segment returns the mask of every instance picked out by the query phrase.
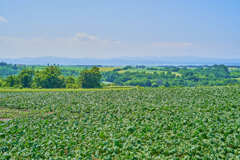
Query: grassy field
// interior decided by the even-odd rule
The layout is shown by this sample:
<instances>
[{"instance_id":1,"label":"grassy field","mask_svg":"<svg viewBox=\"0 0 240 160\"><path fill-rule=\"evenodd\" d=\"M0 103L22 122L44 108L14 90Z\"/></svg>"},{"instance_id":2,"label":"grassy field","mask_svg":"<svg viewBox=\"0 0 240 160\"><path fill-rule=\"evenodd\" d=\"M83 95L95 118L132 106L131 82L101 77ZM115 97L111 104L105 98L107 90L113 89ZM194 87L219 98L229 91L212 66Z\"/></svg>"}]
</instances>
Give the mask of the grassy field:
<instances>
[{"instance_id":1,"label":"grassy field","mask_svg":"<svg viewBox=\"0 0 240 160\"><path fill-rule=\"evenodd\" d=\"M27 90L12 92L11 90L0 92L0 159L94 159L185 159L240 159L240 87L200 87L198 88L140 88L120 90L92 90L56 91L32 92Z\"/></svg>"},{"instance_id":2,"label":"grassy field","mask_svg":"<svg viewBox=\"0 0 240 160\"><path fill-rule=\"evenodd\" d=\"M167 73L167 71L152 70L142 69L130 69L126 70L122 70L118 71L118 73L122 74L120 73L131 72L144 72L150 74L156 73L160 74L163 73ZM171 72L171 73L176 75L177 76L181 76L181 74L177 72Z\"/></svg>"},{"instance_id":3,"label":"grassy field","mask_svg":"<svg viewBox=\"0 0 240 160\"><path fill-rule=\"evenodd\" d=\"M117 67L100 67L99 70L100 68L100 72L105 72L114 71L112 70L119 68Z\"/></svg>"}]
</instances>

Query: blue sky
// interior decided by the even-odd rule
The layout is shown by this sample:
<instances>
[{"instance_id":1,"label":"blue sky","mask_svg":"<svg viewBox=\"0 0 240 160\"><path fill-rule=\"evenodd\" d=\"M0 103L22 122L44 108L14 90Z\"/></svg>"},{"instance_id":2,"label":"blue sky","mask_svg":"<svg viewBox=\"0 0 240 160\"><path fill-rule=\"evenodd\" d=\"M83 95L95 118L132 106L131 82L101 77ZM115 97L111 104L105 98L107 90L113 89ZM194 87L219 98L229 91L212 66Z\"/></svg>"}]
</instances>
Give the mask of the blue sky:
<instances>
[{"instance_id":1,"label":"blue sky","mask_svg":"<svg viewBox=\"0 0 240 160\"><path fill-rule=\"evenodd\" d=\"M140 57L149 56L164 57L187 56L206 57L229 58L240 58L240 0L136 0L120 0L116 1L108 0L0 0L0 55L2 58L13 57L33 57L46 56L75 57L79 58L83 57L100 58L125 57Z\"/></svg>"}]
</instances>

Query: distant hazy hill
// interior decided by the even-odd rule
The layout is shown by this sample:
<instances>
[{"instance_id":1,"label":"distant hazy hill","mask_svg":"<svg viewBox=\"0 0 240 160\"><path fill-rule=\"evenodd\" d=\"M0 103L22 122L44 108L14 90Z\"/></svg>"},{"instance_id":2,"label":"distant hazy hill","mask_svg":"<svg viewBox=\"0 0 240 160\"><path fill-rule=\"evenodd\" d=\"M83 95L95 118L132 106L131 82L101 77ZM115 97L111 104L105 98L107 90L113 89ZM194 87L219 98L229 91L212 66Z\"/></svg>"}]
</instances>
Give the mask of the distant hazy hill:
<instances>
[{"instance_id":1,"label":"distant hazy hill","mask_svg":"<svg viewBox=\"0 0 240 160\"><path fill-rule=\"evenodd\" d=\"M70 58L50 57L38 57L34 58L18 58L14 59L10 58L4 59L0 59L0 61L2 61L13 64L17 64L38 65L56 64L65 65L142 65L194 65L209 65L215 64L236 65L240 65L240 59L221 59L209 58L187 57L161 57L163 58L157 57L124 57L120 58L104 59L82 58Z\"/></svg>"}]
</instances>

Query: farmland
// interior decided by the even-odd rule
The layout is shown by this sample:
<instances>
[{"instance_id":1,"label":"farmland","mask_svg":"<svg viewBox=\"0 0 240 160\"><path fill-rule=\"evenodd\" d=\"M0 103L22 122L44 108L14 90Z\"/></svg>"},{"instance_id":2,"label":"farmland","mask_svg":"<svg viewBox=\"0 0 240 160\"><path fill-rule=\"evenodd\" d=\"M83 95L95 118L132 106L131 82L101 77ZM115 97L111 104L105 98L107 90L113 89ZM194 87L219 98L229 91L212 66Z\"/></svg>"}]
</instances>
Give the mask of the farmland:
<instances>
[{"instance_id":1,"label":"farmland","mask_svg":"<svg viewBox=\"0 0 240 160\"><path fill-rule=\"evenodd\" d=\"M240 87L236 86L228 86L224 87L190 87L158 88L137 88L120 90L79 90L59 91L39 90L36 92L31 92L31 90L17 91L6 90L0 93L0 138L0 159L87 159L240 159Z\"/></svg>"},{"instance_id":2,"label":"farmland","mask_svg":"<svg viewBox=\"0 0 240 160\"><path fill-rule=\"evenodd\" d=\"M217 86L240 85L240 70L239 66L212 65L210 66L146 66L142 65L130 66L104 66L98 65L99 77L97 82L90 85L91 86L95 84L96 86L89 88L99 88L107 86L131 86L154 87L185 87L208 86ZM0 88L70 88L74 89L79 88L85 88L82 81L84 78L83 74L86 70L90 70L95 67L89 65L82 65L62 66L58 65L52 66L41 66L19 65L0 63ZM56 82L52 84L46 79L54 79ZM49 71L52 70L55 74Z\"/></svg>"}]
</instances>

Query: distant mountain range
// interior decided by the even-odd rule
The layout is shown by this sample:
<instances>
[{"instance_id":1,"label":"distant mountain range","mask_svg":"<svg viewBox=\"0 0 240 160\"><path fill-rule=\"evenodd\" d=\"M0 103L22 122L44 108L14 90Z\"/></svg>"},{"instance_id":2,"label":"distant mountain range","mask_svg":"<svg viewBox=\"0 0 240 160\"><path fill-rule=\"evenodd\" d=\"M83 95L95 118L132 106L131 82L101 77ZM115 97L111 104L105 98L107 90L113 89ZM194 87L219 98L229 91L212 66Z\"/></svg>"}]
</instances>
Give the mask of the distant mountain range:
<instances>
[{"instance_id":1,"label":"distant mountain range","mask_svg":"<svg viewBox=\"0 0 240 160\"><path fill-rule=\"evenodd\" d=\"M50 64L69 65L113 65L117 66L124 65L147 65L151 66L162 65L211 65L215 64L236 65L240 65L240 59L226 59L210 58L188 57L125 57L106 59L83 58L73 58L51 57L39 57L33 58L28 57L24 58L8 58L0 59L1 62L4 62L12 64L16 64L37 65L46 65Z\"/></svg>"}]
</instances>

